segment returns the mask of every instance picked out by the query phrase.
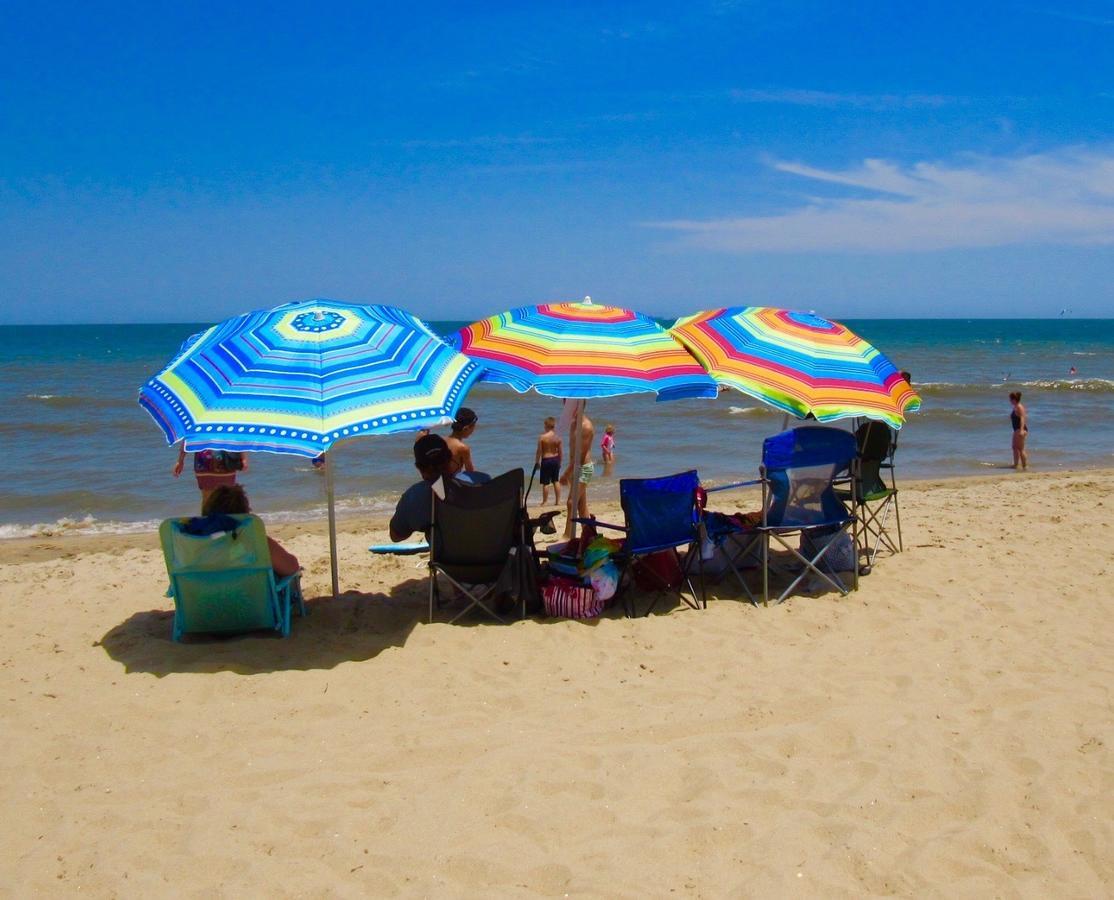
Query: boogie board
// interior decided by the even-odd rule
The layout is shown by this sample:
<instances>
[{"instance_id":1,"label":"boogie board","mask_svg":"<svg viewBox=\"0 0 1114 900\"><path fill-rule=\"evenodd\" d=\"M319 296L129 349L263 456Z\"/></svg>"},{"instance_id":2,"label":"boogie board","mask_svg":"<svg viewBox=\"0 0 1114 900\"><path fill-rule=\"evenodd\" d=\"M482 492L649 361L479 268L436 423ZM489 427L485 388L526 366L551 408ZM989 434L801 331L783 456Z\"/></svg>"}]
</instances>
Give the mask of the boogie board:
<instances>
[{"instance_id":1,"label":"boogie board","mask_svg":"<svg viewBox=\"0 0 1114 900\"><path fill-rule=\"evenodd\" d=\"M414 543L393 543L372 545L368 548L370 552L377 554L410 555L429 551L429 544L425 541Z\"/></svg>"}]
</instances>

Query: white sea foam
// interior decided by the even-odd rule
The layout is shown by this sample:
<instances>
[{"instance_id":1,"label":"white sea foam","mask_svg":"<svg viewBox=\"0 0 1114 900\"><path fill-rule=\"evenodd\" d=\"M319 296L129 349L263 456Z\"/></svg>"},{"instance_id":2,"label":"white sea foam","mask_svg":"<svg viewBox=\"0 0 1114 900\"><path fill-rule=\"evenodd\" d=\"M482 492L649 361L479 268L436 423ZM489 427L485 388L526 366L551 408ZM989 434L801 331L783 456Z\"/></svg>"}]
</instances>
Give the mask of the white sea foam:
<instances>
[{"instance_id":1,"label":"white sea foam","mask_svg":"<svg viewBox=\"0 0 1114 900\"><path fill-rule=\"evenodd\" d=\"M135 534L155 531L158 527L158 521L148 520L130 522L112 521L100 521L90 514L81 518L63 517L52 523L20 524L0 524L0 539L7 539L33 537L50 537L77 534L97 535L102 534Z\"/></svg>"}]
</instances>

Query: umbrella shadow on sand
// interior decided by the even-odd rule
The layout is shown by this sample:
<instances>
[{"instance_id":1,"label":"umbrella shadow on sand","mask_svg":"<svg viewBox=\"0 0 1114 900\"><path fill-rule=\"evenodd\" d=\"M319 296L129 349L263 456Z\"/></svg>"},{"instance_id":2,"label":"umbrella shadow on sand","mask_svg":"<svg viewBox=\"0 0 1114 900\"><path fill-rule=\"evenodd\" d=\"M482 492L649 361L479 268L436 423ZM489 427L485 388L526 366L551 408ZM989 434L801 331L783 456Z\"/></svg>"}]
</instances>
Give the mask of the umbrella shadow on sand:
<instances>
[{"instance_id":1,"label":"umbrella shadow on sand","mask_svg":"<svg viewBox=\"0 0 1114 900\"><path fill-rule=\"evenodd\" d=\"M227 636L188 636L184 642L176 643L171 640L173 612L163 609L136 612L104 634L99 643L109 657L123 665L126 672L151 674L232 672L248 675L268 672L331 669L343 662L358 662L372 659L387 648L404 646L414 628L424 622L428 611L427 579L410 579L393 587L389 594L346 591L335 600L330 595L306 599L307 617L294 617L290 637L285 639L271 632L257 632ZM468 618L458 625L486 624L478 618Z\"/></svg>"}]
</instances>

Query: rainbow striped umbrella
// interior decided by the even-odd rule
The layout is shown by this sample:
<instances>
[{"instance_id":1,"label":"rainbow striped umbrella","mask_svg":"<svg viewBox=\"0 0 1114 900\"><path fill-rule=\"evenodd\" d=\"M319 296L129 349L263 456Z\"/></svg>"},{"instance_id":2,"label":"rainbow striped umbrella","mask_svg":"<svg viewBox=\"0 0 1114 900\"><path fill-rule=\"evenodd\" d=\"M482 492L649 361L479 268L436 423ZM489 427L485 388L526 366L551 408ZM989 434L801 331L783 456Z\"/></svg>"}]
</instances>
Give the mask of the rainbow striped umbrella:
<instances>
[{"instance_id":1,"label":"rainbow striped umbrella","mask_svg":"<svg viewBox=\"0 0 1114 900\"><path fill-rule=\"evenodd\" d=\"M740 391L799 418L811 414L821 422L859 415L879 420L900 429L906 413L920 408L920 399L886 356L842 325L810 313L760 307L733 307L706 311L679 319L670 331L699 360L718 383Z\"/></svg>"},{"instance_id":2,"label":"rainbow striped umbrella","mask_svg":"<svg viewBox=\"0 0 1114 900\"><path fill-rule=\"evenodd\" d=\"M690 353L652 318L630 310L595 304L588 297L584 301L519 307L471 324L446 339L483 368L480 380L508 384L522 393L532 389L543 395L571 399L584 399L642 392L653 392L662 400L716 396L716 385Z\"/></svg>"},{"instance_id":3,"label":"rainbow striped umbrella","mask_svg":"<svg viewBox=\"0 0 1114 900\"><path fill-rule=\"evenodd\" d=\"M231 318L186 341L175 358L140 389L139 401L164 432L169 444L184 439L188 450L266 451L315 457L339 441L360 435L410 431L451 421L467 389L479 374L479 367L440 340L423 322L403 310L383 305L359 305L326 299L291 303Z\"/></svg>"}]
</instances>

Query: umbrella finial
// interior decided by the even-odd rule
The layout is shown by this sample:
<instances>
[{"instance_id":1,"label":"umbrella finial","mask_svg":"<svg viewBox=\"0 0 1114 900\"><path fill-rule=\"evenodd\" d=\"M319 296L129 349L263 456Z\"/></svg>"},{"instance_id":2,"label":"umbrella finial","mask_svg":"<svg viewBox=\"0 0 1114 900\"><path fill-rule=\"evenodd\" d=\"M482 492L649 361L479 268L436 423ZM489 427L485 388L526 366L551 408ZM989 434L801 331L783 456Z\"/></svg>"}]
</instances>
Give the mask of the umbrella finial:
<instances>
[{"instance_id":1,"label":"umbrella finial","mask_svg":"<svg viewBox=\"0 0 1114 900\"><path fill-rule=\"evenodd\" d=\"M313 314L314 320L318 322L323 321L325 317L323 311L319 308L314 310Z\"/></svg>"},{"instance_id":2,"label":"umbrella finial","mask_svg":"<svg viewBox=\"0 0 1114 900\"><path fill-rule=\"evenodd\" d=\"M586 295L583 300L584 305L585 304L592 304L592 298L588 295Z\"/></svg>"}]
</instances>

